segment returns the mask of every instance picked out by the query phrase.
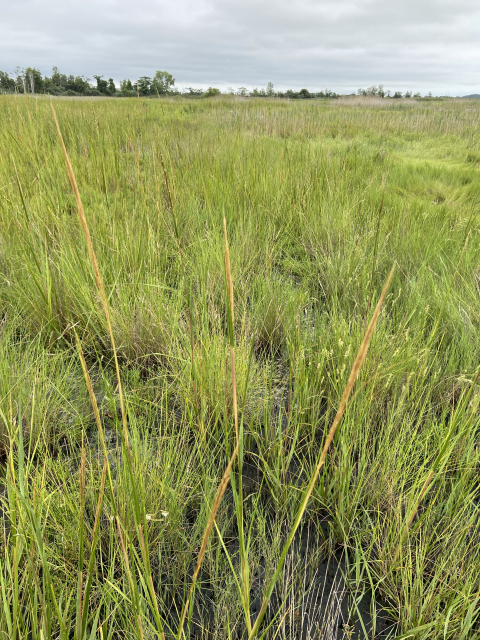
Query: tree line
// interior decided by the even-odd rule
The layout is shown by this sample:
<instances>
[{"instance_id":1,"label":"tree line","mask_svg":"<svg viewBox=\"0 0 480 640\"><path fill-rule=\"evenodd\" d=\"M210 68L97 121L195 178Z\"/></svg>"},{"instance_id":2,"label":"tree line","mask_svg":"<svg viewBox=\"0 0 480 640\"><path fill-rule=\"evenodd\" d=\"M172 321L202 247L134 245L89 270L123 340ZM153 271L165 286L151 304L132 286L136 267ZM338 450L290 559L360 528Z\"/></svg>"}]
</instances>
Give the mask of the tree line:
<instances>
[{"instance_id":1,"label":"tree line","mask_svg":"<svg viewBox=\"0 0 480 640\"><path fill-rule=\"evenodd\" d=\"M372 86L366 89L358 88L358 95L363 96L367 96L385 98L392 98L396 99L403 98L421 98L422 96L419 92L415 93L412 91L408 91L403 94L399 91L393 92L393 91L384 89L383 85L379 85L378 87ZM424 97L432 97L432 93L430 92Z\"/></svg>"},{"instance_id":2,"label":"tree line","mask_svg":"<svg viewBox=\"0 0 480 640\"><path fill-rule=\"evenodd\" d=\"M76 76L60 73L57 67L53 67L51 77L43 76L37 68L29 67L25 69L17 69L13 75L0 70L0 91L4 93L25 93L76 96L98 96L121 97L184 95L191 97L212 97L222 94L218 88L210 87L206 90L190 87L181 93L175 86L175 80L170 72L158 70L154 77L143 76L134 81L126 78L120 81L118 89L111 77L107 80L100 75L93 75L95 82L91 79L84 76ZM319 92L310 92L307 88L299 91L289 90L284 92L276 91L273 83L269 82L266 88L255 88L250 91L243 87L236 89L228 88L226 93L247 97L282 97L303 99L316 98L337 98L337 94L327 89Z\"/></svg>"},{"instance_id":3,"label":"tree line","mask_svg":"<svg viewBox=\"0 0 480 640\"><path fill-rule=\"evenodd\" d=\"M182 92L175 87L175 80L170 72L157 70L154 77L143 76L134 81L126 78L120 81L118 88L112 78L104 79L102 75L94 75L93 80L84 76L77 76L62 74L55 65L50 76L43 76L36 67L17 68L13 74L0 70L0 93L17 93L48 94L58 96L91 96L124 97L180 95L199 98L206 97L214 97L222 93L218 88L210 87L206 90L190 87ZM279 91L270 81L265 88L249 90L245 87L227 88L227 94L245 97L274 97L294 99L311 99L315 98L334 99L340 96L329 89L313 92L307 89ZM385 98L400 98L421 97L420 94L407 91L404 95L398 91L385 90L383 85L358 90L358 95Z\"/></svg>"},{"instance_id":4,"label":"tree line","mask_svg":"<svg viewBox=\"0 0 480 640\"><path fill-rule=\"evenodd\" d=\"M77 96L127 96L164 95L175 93L174 85L175 81L171 74L165 71L157 71L154 78L144 76L133 82L126 78L120 82L120 89L117 88L112 77L107 80L100 75L93 75L95 81L85 76L79 76L67 75L59 72L58 68L54 66L50 77L43 77L41 73L37 68L31 67L24 69L18 69L12 74L0 70L0 91L4 93L23 93Z\"/></svg>"}]
</instances>

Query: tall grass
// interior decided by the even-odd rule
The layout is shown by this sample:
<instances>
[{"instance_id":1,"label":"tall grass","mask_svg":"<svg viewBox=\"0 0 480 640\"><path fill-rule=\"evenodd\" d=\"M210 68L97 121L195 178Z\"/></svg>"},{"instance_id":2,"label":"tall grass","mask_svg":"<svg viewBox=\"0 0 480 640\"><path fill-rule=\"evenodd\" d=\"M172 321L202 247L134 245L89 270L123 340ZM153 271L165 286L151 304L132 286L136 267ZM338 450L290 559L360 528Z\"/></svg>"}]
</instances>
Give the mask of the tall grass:
<instances>
[{"instance_id":1,"label":"tall grass","mask_svg":"<svg viewBox=\"0 0 480 640\"><path fill-rule=\"evenodd\" d=\"M358 103L216 100L114 101L54 101L56 119L47 100L0 96L0 305L0 395L3 535L0 544L0 632L8 638L325 637L370 637L379 631L357 620L368 600L374 628L386 614L397 637L454 639L479 637L478 477L479 227L478 210L480 153L474 101ZM315 581L325 557L340 568L336 610L317 600ZM308 556L301 544L308 530ZM345 627L336 628L341 609Z\"/></svg>"}]
</instances>

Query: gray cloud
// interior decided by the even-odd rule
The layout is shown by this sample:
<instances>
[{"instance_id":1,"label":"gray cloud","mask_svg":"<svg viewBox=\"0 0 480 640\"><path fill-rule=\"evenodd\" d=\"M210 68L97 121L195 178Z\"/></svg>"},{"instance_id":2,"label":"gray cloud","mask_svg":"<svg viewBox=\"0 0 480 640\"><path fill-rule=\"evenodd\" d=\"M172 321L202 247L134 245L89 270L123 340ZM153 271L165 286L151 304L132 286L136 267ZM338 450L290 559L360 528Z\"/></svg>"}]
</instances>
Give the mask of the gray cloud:
<instances>
[{"instance_id":1,"label":"gray cloud","mask_svg":"<svg viewBox=\"0 0 480 640\"><path fill-rule=\"evenodd\" d=\"M330 88L338 92L353 91L359 87L382 83L388 88L457 95L480 92L480 3L475 0L237 0L63 0L0 0L0 69L12 72L15 66L36 66L47 74L54 64L67 73L111 76L117 81L124 77L135 79L140 75L153 75L158 68L172 72L179 86L265 86L269 80L280 88Z\"/></svg>"}]
</instances>

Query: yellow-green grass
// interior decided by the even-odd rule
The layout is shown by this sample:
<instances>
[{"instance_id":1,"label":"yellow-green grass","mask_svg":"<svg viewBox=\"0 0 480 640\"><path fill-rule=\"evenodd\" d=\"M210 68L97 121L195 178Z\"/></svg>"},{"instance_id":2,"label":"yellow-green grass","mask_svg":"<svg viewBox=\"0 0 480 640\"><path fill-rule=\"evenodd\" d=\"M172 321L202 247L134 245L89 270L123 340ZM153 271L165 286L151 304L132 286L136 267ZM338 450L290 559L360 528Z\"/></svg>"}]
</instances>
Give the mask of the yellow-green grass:
<instances>
[{"instance_id":1,"label":"yellow-green grass","mask_svg":"<svg viewBox=\"0 0 480 640\"><path fill-rule=\"evenodd\" d=\"M368 353L301 523L320 530L320 520L329 518L329 534L315 538L324 553L345 549L350 587L358 596L368 589L408 638L480 638L477 620L480 574L478 500L480 266L479 216L480 166L479 101L289 101L256 99L54 100L55 109L83 204L108 302L128 421L125 438L111 337L48 98L0 96L0 426L5 475L0 631L7 637L146 638L176 635L217 487L236 444L234 390L238 396L239 459L215 521L186 620L196 617L203 586L213 595L203 635L223 639L257 632L249 600L265 596L272 576L296 594L277 606L279 615L265 634L286 633L282 618L301 636L302 568L296 581L275 571L340 401L368 322L393 264L397 265ZM104 458L81 365L77 334L105 430L110 466L102 480ZM234 301L233 333L229 332L222 218L226 217ZM262 489L239 483L244 463L261 468ZM261 565L264 581L254 581Z\"/></svg>"}]
</instances>

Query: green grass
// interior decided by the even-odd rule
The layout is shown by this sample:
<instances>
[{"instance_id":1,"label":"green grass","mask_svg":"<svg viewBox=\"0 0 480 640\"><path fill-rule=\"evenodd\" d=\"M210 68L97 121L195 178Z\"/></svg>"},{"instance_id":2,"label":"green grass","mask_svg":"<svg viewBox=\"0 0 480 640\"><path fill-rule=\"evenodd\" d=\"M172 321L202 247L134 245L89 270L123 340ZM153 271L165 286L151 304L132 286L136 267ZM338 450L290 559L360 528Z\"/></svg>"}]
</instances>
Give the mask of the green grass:
<instances>
[{"instance_id":1,"label":"green grass","mask_svg":"<svg viewBox=\"0 0 480 640\"><path fill-rule=\"evenodd\" d=\"M296 101L227 98L203 100L57 100L53 102L83 204L107 300L102 302L48 98L0 96L0 423L3 531L0 542L0 635L7 638L146 638L182 636L181 615L210 638L301 637L306 589L322 557L343 553L345 581L358 602L366 594L397 623L397 636L463 640L480 638L479 402L480 298L480 142L477 101ZM396 268L366 357L306 509L301 507L377 301L393 264ZM214 523L210 516L217 488L237 442L234 394L238 401L238 456ZM265 619L256 625L251 603L264 597L271 579L277 580ZM224 216L227 224L234 303L233 323L225 270ZM306 530L312 531L308 560L295 541ZM200 549L205 552L192 599L188 596ZM296 520L301 528L289 549L283 547ZM258 466L261 488L249 480L247 470ZM209 522L212 530L205 548L201 543ZM118 355L122 393L114 370ZM307 637L336 637L326 630ZM201 601L210 598L209 615Z\"/></svg>"}]
</instances>

